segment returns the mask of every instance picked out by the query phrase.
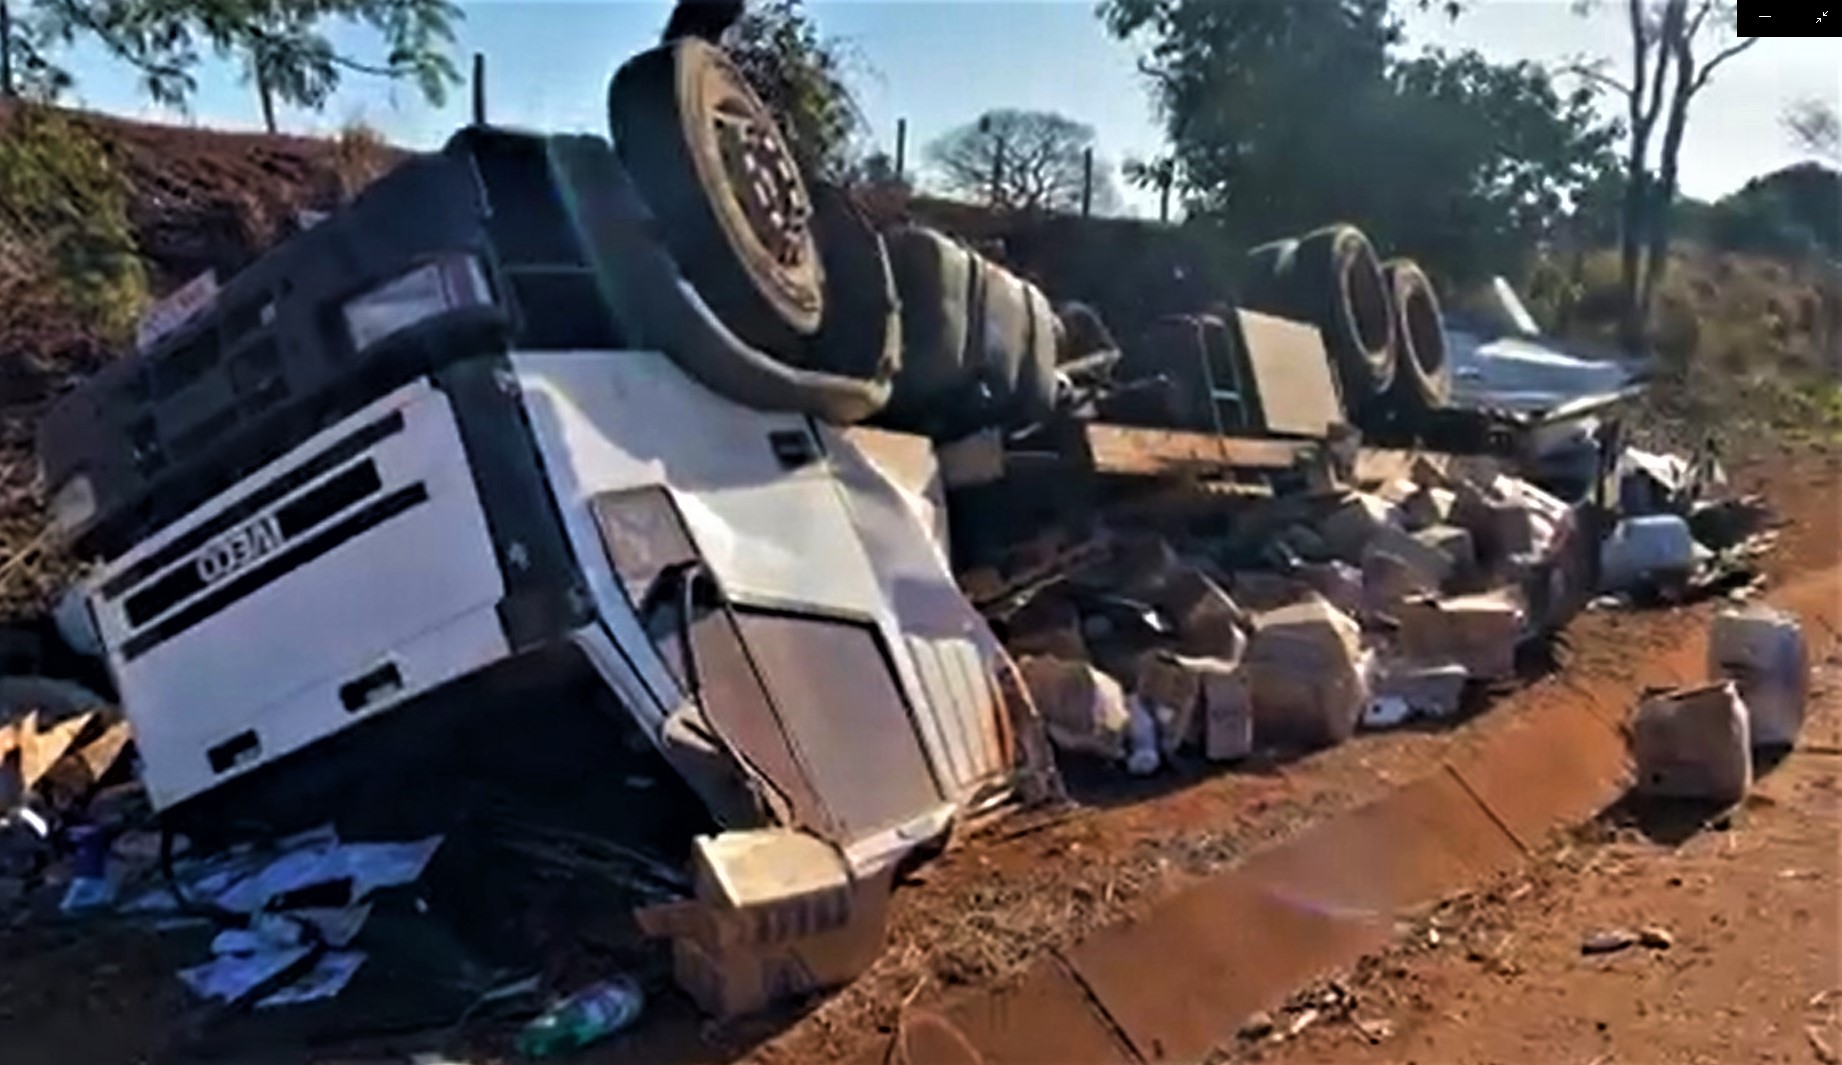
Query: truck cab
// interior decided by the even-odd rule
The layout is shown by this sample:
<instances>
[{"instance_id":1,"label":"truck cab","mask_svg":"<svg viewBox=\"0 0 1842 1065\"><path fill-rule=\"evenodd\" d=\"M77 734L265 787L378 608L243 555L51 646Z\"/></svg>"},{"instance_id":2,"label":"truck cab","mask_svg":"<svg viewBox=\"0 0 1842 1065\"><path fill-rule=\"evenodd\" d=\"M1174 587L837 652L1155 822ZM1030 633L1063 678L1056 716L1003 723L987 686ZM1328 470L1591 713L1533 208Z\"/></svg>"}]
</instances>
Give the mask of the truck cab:
<instances>
[{"instance_id":1,"label":"truck cab","mask_svg":"<svg viewBox=\"0 0 1842 1065\"><path fill-rule=\"evenodd\" d=\"M82 385L47 417L40 444L56 525L93 568L83 587L159 810L183 824L221 821L226 805L301 814L301 781L341 779L328 760L375 746L373 721L413 717L429 730L497 690L490 677L519 672L595 689L595 701L669 765L721 825L776 823L812 830L869 865L937 836L954 815L1005 795L1021 762L1002 649L958 589L924 509L927 443L723 395L686 368L651 303L673 299L693 325L711 318L690 284L669 271L652 213L606 140L472 127L437 152L411 158L342 209L288 239L230 280L176 329Z\"/></svg>"}]
</instances>

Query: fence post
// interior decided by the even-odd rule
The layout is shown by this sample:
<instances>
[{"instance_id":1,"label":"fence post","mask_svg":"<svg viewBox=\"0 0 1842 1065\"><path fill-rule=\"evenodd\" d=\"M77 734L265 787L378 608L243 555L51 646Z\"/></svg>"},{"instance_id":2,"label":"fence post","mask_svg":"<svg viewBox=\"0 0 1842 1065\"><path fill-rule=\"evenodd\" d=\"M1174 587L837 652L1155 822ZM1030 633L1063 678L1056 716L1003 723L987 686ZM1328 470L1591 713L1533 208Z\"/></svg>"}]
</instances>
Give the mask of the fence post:
<instances>
[{"instance_id":1,"label":"fence post","mask_svg":"<svg viewBox=\"0 0 1842 1065\"><path fill-rule=\"evenodd\" d=\"M14 94L12 62L11 18L8 0L0 0L0 99L11 99Z\"/></svg>"},{"instance_id":2,"label":"fence post","mask_svg":"<svg viewBox=\"0 0 1842 1065\"><path fill-rule=\"evenodd\" d=\"M1083 150L1083 179L1081 201L1081 214L1084 218L1091 217L1094 177L1094 149L1090 146Z\"/></svg>"},{"instance_id":3,"label":"fence post","mask_svg":"<svg viewBox=\"0 0 1842 1065\"><path fill-rule=\"evenodd\" d=\"M472 64L472 101L473 123L477 125L484 125L486 121L485 82L485 55L480 52L474 52Z\"/></svg>"}]
</instances>

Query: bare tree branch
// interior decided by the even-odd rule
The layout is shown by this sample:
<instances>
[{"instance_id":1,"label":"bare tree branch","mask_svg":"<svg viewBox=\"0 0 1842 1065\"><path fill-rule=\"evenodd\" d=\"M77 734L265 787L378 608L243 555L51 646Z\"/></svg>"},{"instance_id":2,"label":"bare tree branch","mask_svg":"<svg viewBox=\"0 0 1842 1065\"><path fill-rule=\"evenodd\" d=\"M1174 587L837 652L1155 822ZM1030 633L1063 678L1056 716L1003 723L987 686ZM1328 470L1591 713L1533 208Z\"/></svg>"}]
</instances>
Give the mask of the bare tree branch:
<instances>
[{"instance_id":1,"label":"bare tree branch","mask_svg":"<svg viewBox=\"0 0 1842 1065\"><path fill-rule=\"evenodd\" d=\"M1560 73L1576 76L1614 90L1627 99L1634 91L1630 85L1597 69L1591 64L1577 62L1561 67Z\"/></svg>"},{"instance_id":2,"label":"bare tree branch","mask_svg":"<svg viewBox=\"0 0 1842 1065\"><path fill-rule=\"evenodd\" d=\"M1729 46L1712 57L1695 78L1690 87L1690 95L1700 91L1706 84L1715 69L1724 62L1744 52L1758 43L1762 39L1758 37L1749 37Z\"/></svg>"}]
</instances>

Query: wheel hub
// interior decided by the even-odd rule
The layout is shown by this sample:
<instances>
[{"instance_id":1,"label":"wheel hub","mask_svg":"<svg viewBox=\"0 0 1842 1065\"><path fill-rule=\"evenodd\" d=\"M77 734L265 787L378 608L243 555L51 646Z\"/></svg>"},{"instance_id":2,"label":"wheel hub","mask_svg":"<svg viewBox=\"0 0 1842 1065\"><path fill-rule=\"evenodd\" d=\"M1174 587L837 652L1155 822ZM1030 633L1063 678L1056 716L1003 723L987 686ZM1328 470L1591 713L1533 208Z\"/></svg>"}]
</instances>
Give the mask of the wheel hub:
<instances>
[{"instance_id":1,"label":"wheel hub","mask_svg":"<svg viewBox=\"0 0 1842 1065\"><path fill-rule=\"evenodd\" d=\"M778 264L789 267L799 265L804 255L812 208L794 164L772 126L727 106L713 110L713 125L730 192L740 206L754 236Z\"/></svg>"}]
</instances>

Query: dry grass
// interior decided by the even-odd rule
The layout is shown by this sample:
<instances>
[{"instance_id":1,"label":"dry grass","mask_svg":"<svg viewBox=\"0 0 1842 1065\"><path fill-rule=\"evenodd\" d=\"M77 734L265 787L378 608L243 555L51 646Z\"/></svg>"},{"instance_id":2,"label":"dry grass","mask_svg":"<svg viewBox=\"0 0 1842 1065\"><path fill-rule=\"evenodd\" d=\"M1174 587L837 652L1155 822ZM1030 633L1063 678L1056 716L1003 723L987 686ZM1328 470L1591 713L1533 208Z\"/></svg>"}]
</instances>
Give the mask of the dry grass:
<instances>
[{"instance_id":1,"label":"dry grass","mask_svg":"<svg viewBox=\"0 0 1842 1065\"><path fill-rule=\"evenodd\" d=\"M332 143L332 167L337 177L341 201L348 201L367 186L385 174L402 159L402 152L389 144L378 130L361 120L354 120L343 126Z\"/></svg>"},{"instance_id":2,"label":"dry grass","mask_svg":"<svg viewBox=\"0 0 1842 1065\"><path fill-rule=\"evenodd\" d=\"M1658 442L1676 446L1711 435L1739 446L1758 439L1835 439L1842 435L1842 267L1821 261L1791 262L1687 246L1673 253L1670 273L1659 295L1651 332L1662 375L1638 421L1641 431ZM1531 308L1555 333L1609 345L1617 337L1618 263L1615 251L1595 252L1577 263L1538 265L1528 284Z\"/></svg>"}]
</instances>

